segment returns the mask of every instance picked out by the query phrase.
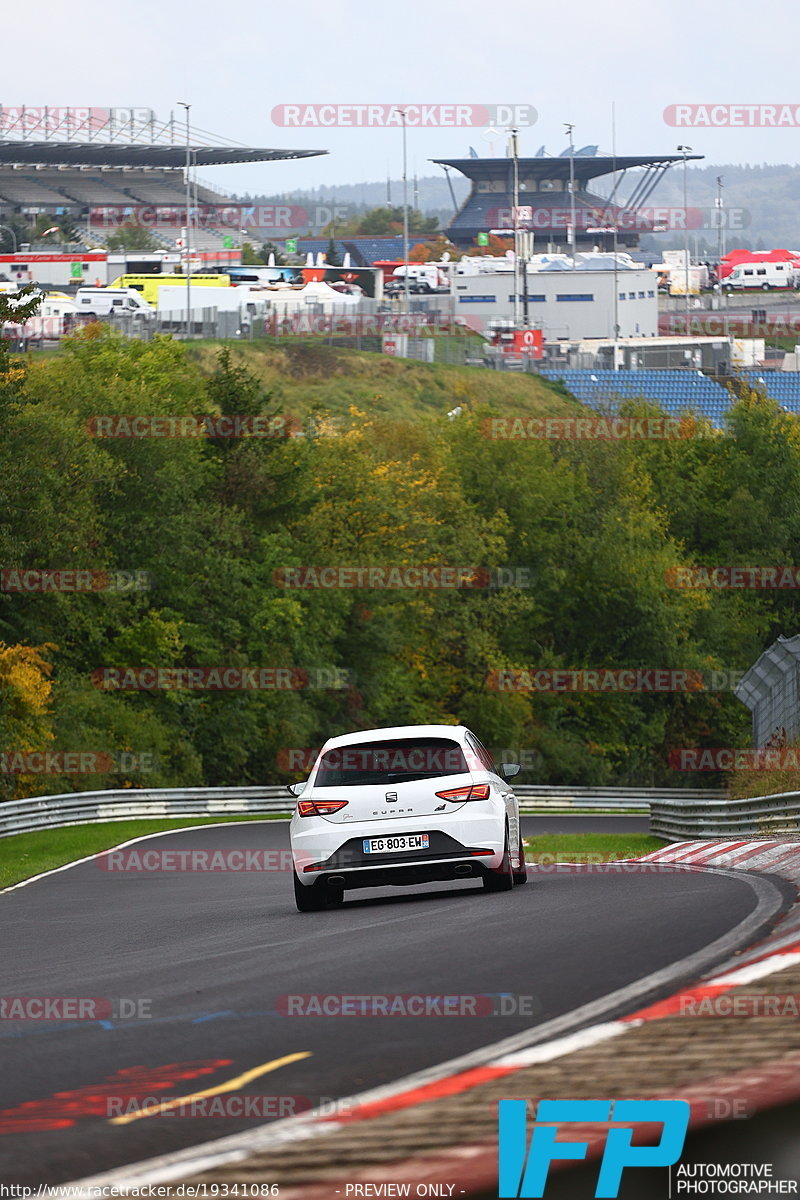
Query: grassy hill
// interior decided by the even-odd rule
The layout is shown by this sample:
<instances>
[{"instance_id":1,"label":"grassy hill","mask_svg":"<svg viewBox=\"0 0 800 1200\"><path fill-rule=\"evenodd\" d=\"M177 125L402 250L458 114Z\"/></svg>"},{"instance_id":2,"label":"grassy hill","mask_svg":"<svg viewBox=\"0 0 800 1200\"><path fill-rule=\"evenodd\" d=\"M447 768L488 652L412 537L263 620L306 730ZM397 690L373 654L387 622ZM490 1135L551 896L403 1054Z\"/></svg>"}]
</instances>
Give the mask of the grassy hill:
<instances>
[{"instance_id":1,"label":"grassy hill","mask_svg":"<svg viewBox=\"0 0 800 1200\"><path fill-rule=\"evenodd\" d=\"M401 419L417 418L423 415L441 417L458 405L468 408L489 406L508 416L563 415L581 408L555 386L534 375L434 363L427 364L376 353L332 347L322 343L299 342L277 348L255 342L236 345L231 358L257 376L272 393L281 410L302 416L320 408L336 415L346 415L352 405L365 412ZM189 353L204 374L211 374L216 366L220 343L203 343L191 347Z\"/></svg>"}]
</instances>

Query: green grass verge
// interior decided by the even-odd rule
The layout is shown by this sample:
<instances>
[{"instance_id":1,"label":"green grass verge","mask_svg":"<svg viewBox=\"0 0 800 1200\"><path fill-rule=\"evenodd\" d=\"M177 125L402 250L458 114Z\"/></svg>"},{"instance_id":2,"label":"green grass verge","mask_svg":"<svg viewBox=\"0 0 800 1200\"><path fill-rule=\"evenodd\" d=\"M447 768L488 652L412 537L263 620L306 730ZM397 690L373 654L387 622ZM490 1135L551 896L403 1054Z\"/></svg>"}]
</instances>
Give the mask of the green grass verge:
<instances>
[{"instance_id":1,"label":"green grass verge","mask_svg":"<svg viewBox=\"0 0 800 1200\"><path fill-rule=\"evenodd\" d=\"M594 834L578 834L548 835L525 838L526 858L531 864L541 860L546 863L559 862L596 862L598 855L607 861L640 856L662 848L666 843L660 838L644 833Z\"/></svg>"},{"instance_id":2,"label":"green grass verge","mask_svg":"<svg viewBox=\"0 0 800 1200\"><path fill-rule=\"evenodd\" d=\"M649 816L649 808L619 810L614 808L600 808L594 807L590 808L568 807L561 808L540 806L527 804L523 801L520 810L522 816L543 816L552 815L559 816L582 815L615 816L627 817L632 816Z\"/></svg>"},{"instance_id":3,"label":"green grass verge","mask_svg":"<svg viewBox=\"0 0 800 1200\"><path fill-rule=\"evenodd\" d=\"M136 837L166 830L226 822L279 819L288 814L275 814L269 813L159 819L135 819L64 827L17 834L0 839L0 888L6 887L41 873L110 848Z\"/></svg>"},{"instance_id":4,"label":"green grass verge","mask_svg":"<svg viewBox=\"0 0 800 1200\"><path fill-rule=\"evenodd\" d=\"M0 888L10 886L33 876L99 852L145 834L217 823L281 819L282 814L243 814L165 819L144 819L71 826L18 834L0 839ZM608 859L635 857L663 847L664 841L648 834L580 834L548 835L525 839L527 861L586 862L590 855L601 855Z\"/></svg>"}]
</instances>

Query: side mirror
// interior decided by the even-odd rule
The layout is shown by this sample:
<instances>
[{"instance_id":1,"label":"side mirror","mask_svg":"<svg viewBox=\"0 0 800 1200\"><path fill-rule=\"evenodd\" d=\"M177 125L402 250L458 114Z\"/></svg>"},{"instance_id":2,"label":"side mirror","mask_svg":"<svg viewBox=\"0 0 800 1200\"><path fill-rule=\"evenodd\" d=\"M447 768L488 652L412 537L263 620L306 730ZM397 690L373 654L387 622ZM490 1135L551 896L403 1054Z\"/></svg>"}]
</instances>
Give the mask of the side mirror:
<instances>
[{"instance_id":1,"label":"side mirror","mask_svg":"<svg viewBox=\"0 0 800 1200\"><path fill-rule=\"evenodd\" d=\"M287 790L292 796L297 797L301 795L307 785L307 781L302 782L287 784Z\"/></svg>"},{"instance_id":2,"label":"side mirror","mask_svg":"<svg viewBox=\"0 0 800 1200\"><path fill-rule=\"evenodd\" d=\"M499 767L499 773L503 779L508 780L518 775L521 769L521 765L514 763L502 763Z\"/></svg>"}]
</instances>

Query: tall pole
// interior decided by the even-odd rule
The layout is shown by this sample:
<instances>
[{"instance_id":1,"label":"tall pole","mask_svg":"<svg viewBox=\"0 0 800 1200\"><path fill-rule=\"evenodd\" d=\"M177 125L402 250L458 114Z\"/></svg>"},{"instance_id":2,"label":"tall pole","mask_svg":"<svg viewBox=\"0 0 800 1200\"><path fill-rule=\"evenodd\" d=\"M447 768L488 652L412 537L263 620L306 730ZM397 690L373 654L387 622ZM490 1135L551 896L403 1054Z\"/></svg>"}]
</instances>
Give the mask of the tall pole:
<instances>
[{"instance_id":1,"label":"tall pole","mask_svg":"<svg viewBox=\"0 0 800 1200\"><path fill-rule=\"evenodd\" d=\"M569 185L570 193L570 232L572 247L572 269L575 270L576 238L576 232L575 223L576 219L574 185L574 140L573 136L574 124L565 123L565 128L570 139L570 154L569 158L570 170L570 181Z\"/></svg>"},{"instance_id":2,"label":"tall pole","mask_svg":"<svg viewBox=\"0 0 800 1200\"><path fill-rule=\"evenodd\" d=\"M614 371L618 371L619 335L620 330L619 323L618 236L618 217L616 213L612 213L613 227L613 262L614 278L613 282L614 292L614 330L613 367ZM612 101L611 109L612 129L613 188L612 197L616 196L617 180L616 139L615 101Z\"/></svg>"},{"instance_id":3,"label":"tall pole","mask_svg":"<svg viewBox=\"0 0 800 1200\"><path fill-rule=\"evenodd\" d=\"M404 311L407 315L409 308L409 244L407 155L406 126L406 110L396 109L402 120L403 144L403 170L402 174L403 194L403 248L404 270Z\"/></svg>"},{"instance_id":4,"label":"tall pole","mask_svg":"<svg viewBox=\"0 0 800 1200\"><path fill-rule=\"evenodd\" d=\"M191 178L190 120L190 112L191 104L183 102L177 103L185 109L186 121L185 209L185 229L184 248L186 256L186 301L187 305L186 334L188 340L192 335L191 310L191 203L192 199Z\"/></svg>"},{"instance_id":5,"label":"tall pole","mask_svg":"<svg viewBox=\"0 0 800 1200\"><path fill-rule=\"evenodd\" d=\"M684 300L685 322L684 335L688 335L689 331L689 249L687 171L687 155L692 148L685 145L679 145L677 150L683 154L683 187L684 229L685 277L685 295Z\"/></svg>"},{"instance_id":6,"label":"tall pole","mask_svg":"<svg viewBox=\"0 0 800 1200\"><path fill-rule=\"evenodd\" d=\"M723 191L723 181L722 176L718 176L716 181L717 185L717 196L716 203L718 226L718 252L717 285L719 289L720 307L722 307L724 295L725 319L725 334L729 336L728 313L728 296L722 285L722 263L725 253L725 225Z\"/></svg>"},{"instance_id":7,"label":"tall pole","mask_svg":"<svg viewBox=\"0 0 800 1200\"><path fill-rule=\"evenodd\" d=\"M519 296L520 292L519 275L520 246L518 213L519 207L519 175L517 130L512 128L510 143L513 165L513 193L512 197L513 211L514 279L514 329L519 329Z\"/></svg>"}]
</instances>

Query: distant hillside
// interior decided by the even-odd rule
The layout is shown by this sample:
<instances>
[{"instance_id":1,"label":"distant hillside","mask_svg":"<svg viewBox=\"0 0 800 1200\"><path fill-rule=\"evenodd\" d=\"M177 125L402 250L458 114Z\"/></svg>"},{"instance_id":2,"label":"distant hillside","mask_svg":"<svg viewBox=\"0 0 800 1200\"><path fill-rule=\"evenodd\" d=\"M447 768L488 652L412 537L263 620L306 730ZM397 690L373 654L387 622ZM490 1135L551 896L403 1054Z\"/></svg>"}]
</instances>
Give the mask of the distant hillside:
<instances>
[{"instance_id":1,"label":"distant hillside","mask_svg":"<svg viewBox=\"0 0 800 1200\"><path fill-rule=\"evenodd\" d=\"M713 209L716 196L718 175L723 178L723 196L726 209L745 209L747 223L741 231L731 232L727 238L727 248L767 249L777 247L800 248L800 166L791 164L721 164L687 168L688 207ZM358 211L385 205L388 197L394 205L402 204L402 181L392 180L341 185L267 196L241 196L246 203L348 204ZM409 182L409 204L420 209L426 216L435 216L445 228L453 215L453 204L444 172ZM678 164L670 170L646 204L683 206L683 168ZM691 245L701 254L716 254L717 236L713 229L693 231ZM663 234L644 240L643 244L661 248L676 248L682 245L682 234ZM467 180L453 171L450 176L457 204L462 204L469 187ZM629 172L618 196L624 200L632 191L640 172ZM599 195L610 195L611 177L599 181L595 188Z\"/></svg>"}]
</instances>

